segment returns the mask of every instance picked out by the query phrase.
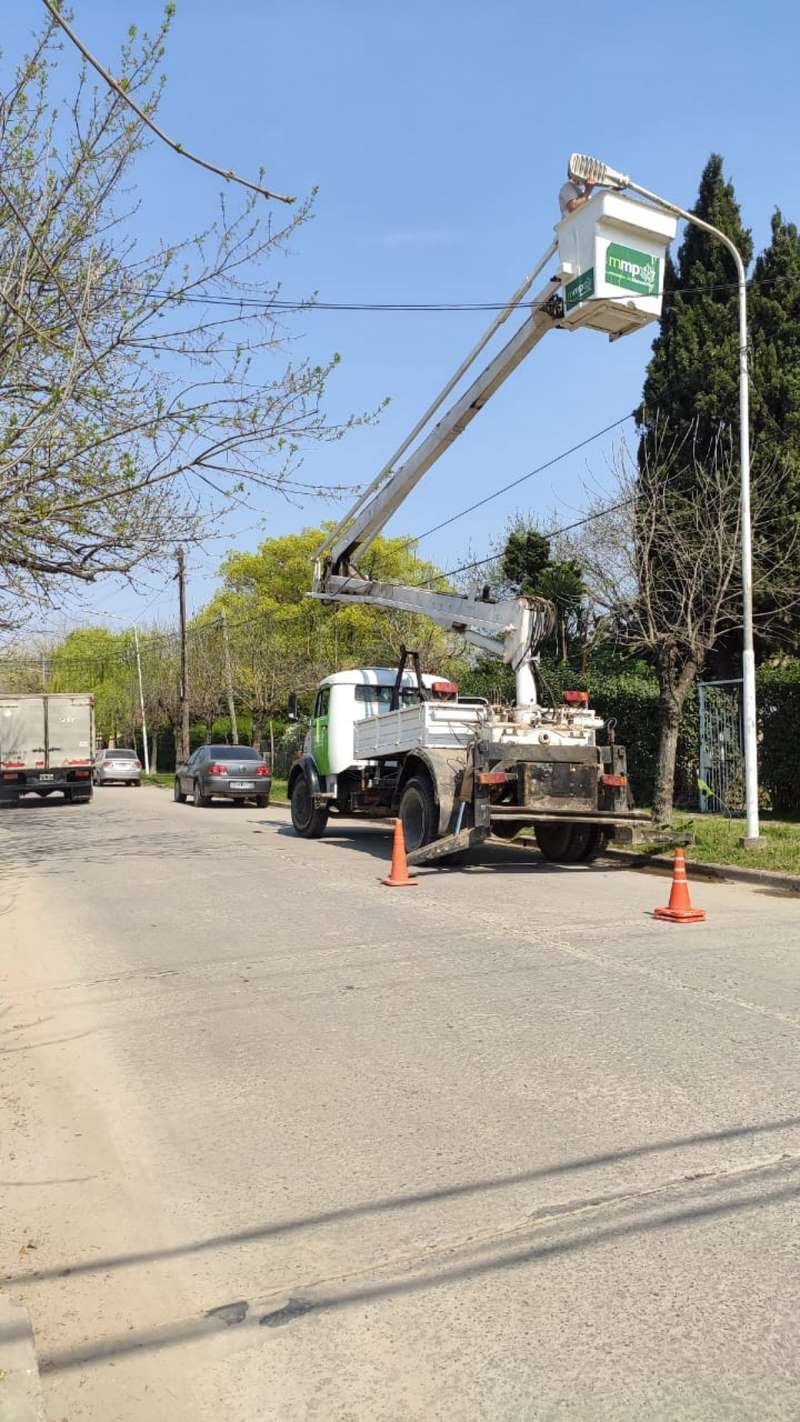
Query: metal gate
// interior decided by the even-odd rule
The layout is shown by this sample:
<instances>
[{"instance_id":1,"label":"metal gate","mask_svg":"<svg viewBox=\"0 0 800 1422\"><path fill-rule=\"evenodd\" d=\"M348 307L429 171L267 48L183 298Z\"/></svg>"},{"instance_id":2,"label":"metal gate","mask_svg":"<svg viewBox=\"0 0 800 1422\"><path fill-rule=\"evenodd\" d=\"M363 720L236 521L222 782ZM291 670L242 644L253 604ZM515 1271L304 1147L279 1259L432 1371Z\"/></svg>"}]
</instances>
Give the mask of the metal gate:
<instances>
[{"instance_id":1,"label":"metal gate","mask_svg":"<svg viewBox=\"0 0 800 1422\"><path fill-rule=\"evenodd\" d=\"M742 681L738 680L698 683L699 701L699 780L699 807L701 812L741 813L744 808L744 767L742 701Z\"/></svg>"}]
</instances>

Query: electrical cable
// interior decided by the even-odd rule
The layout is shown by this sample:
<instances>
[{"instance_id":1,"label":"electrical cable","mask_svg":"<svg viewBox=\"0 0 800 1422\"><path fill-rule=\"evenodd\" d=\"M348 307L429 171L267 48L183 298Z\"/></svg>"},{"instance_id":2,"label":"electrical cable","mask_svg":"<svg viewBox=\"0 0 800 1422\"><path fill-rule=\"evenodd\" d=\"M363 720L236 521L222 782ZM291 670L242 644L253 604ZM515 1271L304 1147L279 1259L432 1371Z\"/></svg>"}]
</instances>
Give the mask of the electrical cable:
<instances>
[{"instance_id":1,"label":"electrical cable","mask_svg":"<svg viewBox=\"0 0 800 1422\"><path fill-rule=\"evenodd\" d=\"M320 301L313 298L293 300L245 296L186 293L157 288L140 292L134 287L119 289L111 294L124 297L141 295L167 301L173 299L181 305L194 304L240 309L243 315L245 311L282 312L319 311L365 313L388 313L392 312L429 313L491 312L504 310L508 301L416 302L350 302ZM739 290L737 281L664 290L650 294L668 301L691 295L702 295ZM748 281L748 291L791 279L787 274ZM517 309L529 311L546 308L547 303L522 300L514 304ZM591 297L583 305L606 303L607 297Z\"/></svg>"}]
</instances>

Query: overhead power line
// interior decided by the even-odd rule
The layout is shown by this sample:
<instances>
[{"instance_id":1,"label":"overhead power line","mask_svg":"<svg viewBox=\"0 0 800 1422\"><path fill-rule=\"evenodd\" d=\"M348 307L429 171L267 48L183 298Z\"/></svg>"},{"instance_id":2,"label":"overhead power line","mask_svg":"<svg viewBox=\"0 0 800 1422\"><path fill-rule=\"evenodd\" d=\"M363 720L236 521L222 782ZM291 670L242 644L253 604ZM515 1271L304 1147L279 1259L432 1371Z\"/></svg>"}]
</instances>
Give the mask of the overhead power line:
<instances>
[{"instance_id":1,"label":"overhead power line","mask_svg":"<svg viewBox=\"0 0 800 1422\"><path fill-rule=\"evenodd\" d=\"M634 418L634 413L630 412L598 430L517 478L493 490L479 500L454 513L416 537L407 539L402 545L404 549L415 546L423 540L545 471ZM55 669L65 669L69 666L90 665L108 666L132 663L132 648L115 653L82 657L64 657L58 652L45 656L45 662ZM423 582L418 586L428 586L474 568L485 566L495 560L496 553L440 574ZM613 511L625 505L612 505L572 524L542 535L549 538L553 538ZM177 633L143 634L141 641L143 649L165 643L178 643ZM189 638L201 637L211 630L219 630L220 619L216 618L208 622L191 625L187 629ZM38 669L41 665L41 658L35 663L23 663L12 657L0 657L0 664L11 664L20 669ZM263 614L229 623L229 631L263 622Z\"/></svg>"},{"instance_id":2,"label":"overhead power line","mask_svg":"<svg viewBox=\"0 0 800 1422\"><path fill-rule=\"evenodd\" d=\"M405 547L417 544L428 537L487 504L537 475L547 470L635 417L635 412L623 416L516 479L502 486L474 503L455 513L418 536L407 541Z\"/></svg>"},{"instance_id":3,"label":"overhead power line","mask_svg":"<svg viewBox=\"0 0 800 1422\"><path fill-rule=\"evenodd\" d=\"M505 310L509 301L404 302L384 301L369 302L349 301L328 301L311 298L293 300L276 297L263 297L194 293L164 289L142 290L132 285L119 289L118 295L144 294L165 301L172 298L181 305L192 304L257 312L295 313L303 311L370 313L438 313L491 312ZM708 295L721 292L738 290L738 283L730 282L659 291L651 294L667 302L692 295ZM748 282L750 290L790 280L788 276L776 276ZM543 310L549 303L522 300L513 305L521 311ZM591 297L584 305L605 303L606 297Z\"/></svg>"}]
</instances>

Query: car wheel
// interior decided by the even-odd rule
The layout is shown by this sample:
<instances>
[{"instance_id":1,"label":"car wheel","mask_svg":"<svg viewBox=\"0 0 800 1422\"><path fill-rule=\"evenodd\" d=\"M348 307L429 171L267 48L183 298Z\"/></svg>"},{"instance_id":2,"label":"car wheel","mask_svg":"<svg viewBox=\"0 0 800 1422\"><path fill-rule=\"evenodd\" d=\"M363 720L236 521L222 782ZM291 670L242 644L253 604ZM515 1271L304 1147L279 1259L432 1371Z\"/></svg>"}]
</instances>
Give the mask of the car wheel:
<instances>
[{"instance_id":1,"label":"car wheel","mask_svg":"<svg viewBox=\"0 0 800 1422\"><path fill-rule=\"evenodd\" d=\"M295 780L291 795L291 817L294 830L300 836L306 838L317 838L322 836L326 827L328 816L327 806L316 807L305 775L300 773Z\"/></svg>"},{"instance_id":2,"label":"car wheel","mask_svg":"<svg viewBox=\"0 0 800 1422\"><path fill-rule=\"evenodd\" d=\"M176 776L174 783L173 797L175 802L180 803L185 803L186 799L186 795L181 788L179 779Z\"/></svg>"},{"instance_id":3,"label":"car wheel","mask_svg":"<svg viewBox=\"0 0 800 1422\"><path fill-rule=\"evenodd\" d=\"M210 802L210 798L203 793L200 787L199 781L195 780L193 784L193 801L195 806L204 808L208 806Z\"/></svg>"},{"instance_id":4,"label":"car wheel","mask_svg":"<svg viewBox=\"0 0 800 1422\"><path fill-rule=\"evenodd\" d=\"M266 809L269 805L270 798L269 795L260 795L255 797L255 804L258 809Z\"/></svg>"}]
</instances>

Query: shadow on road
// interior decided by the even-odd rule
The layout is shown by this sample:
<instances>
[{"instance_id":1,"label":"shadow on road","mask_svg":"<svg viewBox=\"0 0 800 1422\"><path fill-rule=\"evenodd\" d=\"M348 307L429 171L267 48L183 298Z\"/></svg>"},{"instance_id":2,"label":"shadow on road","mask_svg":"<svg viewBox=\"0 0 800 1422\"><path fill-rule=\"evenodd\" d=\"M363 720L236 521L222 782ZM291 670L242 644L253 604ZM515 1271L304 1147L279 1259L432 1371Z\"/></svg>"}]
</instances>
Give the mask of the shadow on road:
<instances>
[{"instance_id":1,"label":"shadow on road","mask_svg":"<svg viewBox=\"0 0 800 1422\"><path fill-rule=\"evenodd\" d=\"M550 863L535 847L489 840L482 846L459 855L453 863L413 866L409 872L416 875L460 873L465 870L490 872L496 874L573 875L583 873L629 871L629 865L600 858L595 863L570 865ZM392 845L392 821L383 826L374 823L368 826L349 823L345 826L329 825L322 837L313 842L327 849L360 852L384 863L390 861ZM295 831L282 821L264 821L275 827L278 835L296 839Z\"/></svg>"},{"instance_id":2,"label":"shadow on road","mask_svg":"<svg viewBox=\"0 0 800 1422\"><path fill-rule=\"evenodd\" d=\"M121 1269L141 1264L200 1254L223 1247L240 1245L369 1216L404 1210L413 1207L474 1196L552 1178L557 1178L700 1145L717 1144L749 1136L759 1137L800 1126L799 1116L769 1122L731 1127L712 1132L668 1139L530 1169L526 1171L344 1206L334 1210L256 1225L248 1229L164 1248L103 1256L83 1262L4 1276L5 1285L42 1283L50 1280Z\"/></svg>"},{"instance_id":3,"label":"shadow on road","mask_svg":"<svg viewBox=\"0 0 800 1422\"><path fill-rule=\"evenodd\" d=\"M407 1259L396 1268L384 1259L375 1266L396 1276L374 1282L367 1264L360 1277L288 1298L276 1289L260 1299L229 1302L199 1315L54 1351L42 1358L42 1369L54 1372L83 1367L142 1349L158 1350L245 1323L274 1327L293 1323L303 1316L408 1295L515 1268L545 1263L550 1259L654 1231L663 1231L772 1207L799 1198L798 1158L782 1156L764 1167L763 1163L733 1173L695 1172L664 1183L675 1194L669 1208L653 1198L657 1190L621 1190L531 1213L519 1229L484 1240L467 1240L456 1253L449 1247L442 1263L421 1262L418 1270L410 1273ZM5 1282L16 1286L173 1258L366 1216L480 1193L704 1143L717 1143L745 1136L759 1136L800 1125L799 1117L662 1141L506 1176L359 1204L319 1214L282 1221L172 1248L99 1258L79 1265L9 1277ZM537 1230L536 1242L519 1247L523 1230ZM718 1199L722 1190L734 1193L734 1198ZM541 1239L542 1226L550 1230L550 1238ZM609 1209L617 1218L609 1224Z\"/></svg>"}]
</instances>

